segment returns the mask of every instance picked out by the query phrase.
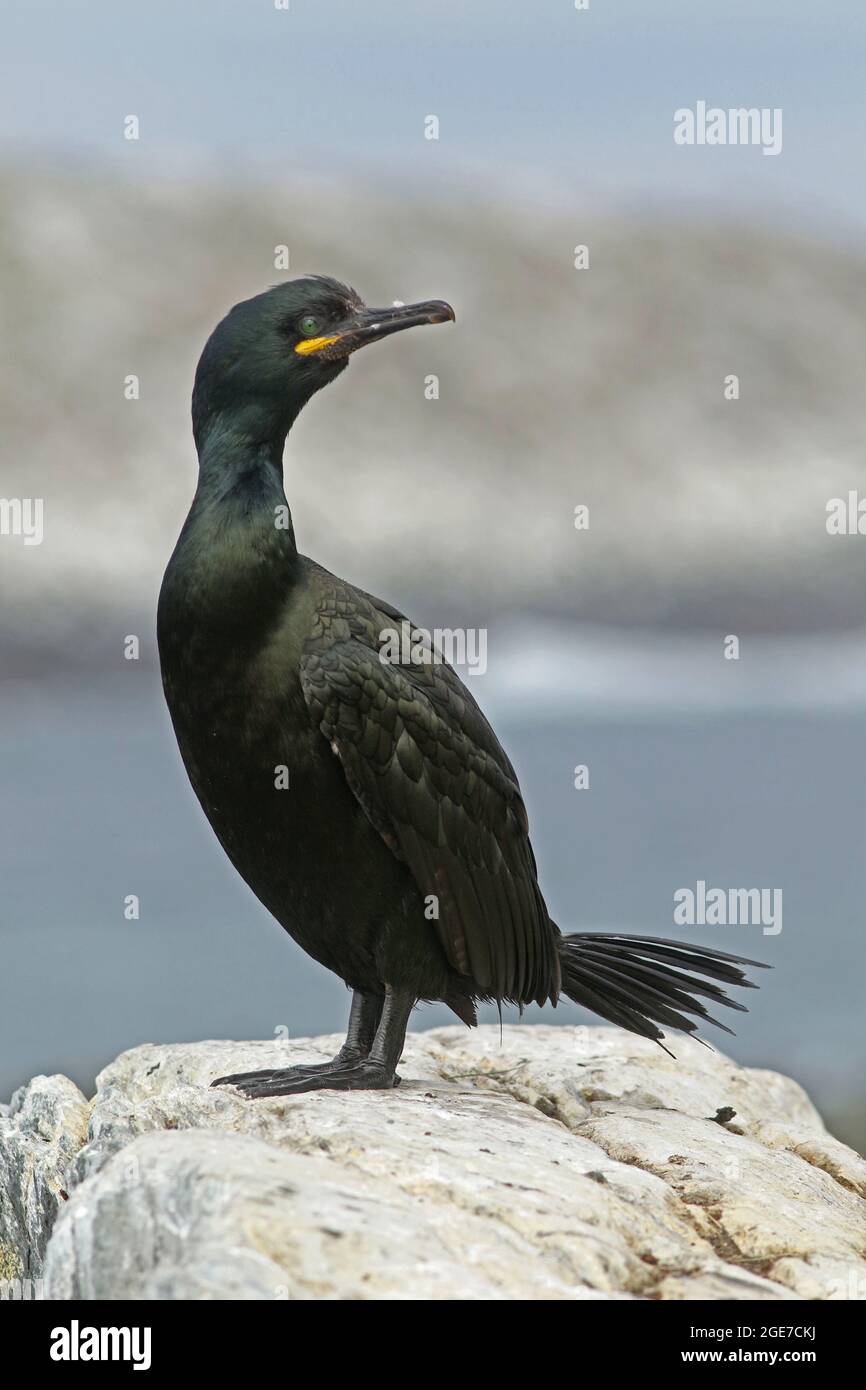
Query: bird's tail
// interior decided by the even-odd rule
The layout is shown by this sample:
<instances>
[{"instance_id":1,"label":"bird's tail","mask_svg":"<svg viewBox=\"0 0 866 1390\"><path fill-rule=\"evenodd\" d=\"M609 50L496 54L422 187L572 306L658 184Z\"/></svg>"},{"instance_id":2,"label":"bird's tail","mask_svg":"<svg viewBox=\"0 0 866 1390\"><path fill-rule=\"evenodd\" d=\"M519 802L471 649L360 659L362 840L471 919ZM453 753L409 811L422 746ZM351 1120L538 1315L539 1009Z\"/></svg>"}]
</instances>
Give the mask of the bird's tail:
<instances>
[{"instance_id":1,"label":"bird's tail","mask_svg":"<svg viewBox=\"0 0 866 1390\"><path fill-rule=\"evenodd\" d=\"M763 963L703 947L658 938L606 933L576 933L558 938L563 993L576 1002L629 1031L659 1042L665 1036L661 1026L694 1033L702 1023L711 1023L729 1034L732 1030L714 1018L697 996L705 998L712 1004L746 1012L746 1006L730 998L716 981L747 988L757 988L738 967L742 965L764 968Z\"/></svg>"}]
</instances>

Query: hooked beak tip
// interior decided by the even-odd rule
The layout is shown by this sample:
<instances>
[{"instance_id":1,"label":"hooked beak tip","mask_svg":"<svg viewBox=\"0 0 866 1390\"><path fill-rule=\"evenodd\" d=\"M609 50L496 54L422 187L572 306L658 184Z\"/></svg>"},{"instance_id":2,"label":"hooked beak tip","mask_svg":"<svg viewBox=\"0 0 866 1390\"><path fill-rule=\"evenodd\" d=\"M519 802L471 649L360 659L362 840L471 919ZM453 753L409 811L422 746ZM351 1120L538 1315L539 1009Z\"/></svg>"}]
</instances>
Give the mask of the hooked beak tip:
<instances>
[{"instance_id":1,"label":"hooked beak tip","mask_svg":"<svg viewBox=\"0 0 866 1390\"><path fill-rule=\"evenodd\" d=\"M431 304L430 315L430 323L452 322L456 322L456 315L452 306L444 301L435 301Z\"/></svg>"}]
</instances>

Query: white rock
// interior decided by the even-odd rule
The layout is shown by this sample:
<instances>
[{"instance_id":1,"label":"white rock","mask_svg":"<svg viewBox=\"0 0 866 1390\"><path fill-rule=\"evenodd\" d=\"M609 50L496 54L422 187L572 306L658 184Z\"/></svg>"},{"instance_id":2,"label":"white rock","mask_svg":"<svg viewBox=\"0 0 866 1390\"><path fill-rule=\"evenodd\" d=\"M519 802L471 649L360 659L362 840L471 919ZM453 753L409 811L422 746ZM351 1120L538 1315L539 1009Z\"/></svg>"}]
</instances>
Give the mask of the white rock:
<instances>
[{"instance_id":1,"label":"white rock","mask_svg":"<svg viewBox=\"0 0 866 1390\"><path fill-rule=\"evenodd\" d=\"M71 1160L86 1141L90 1105L75 1085L65 1076L38 1076L14 1093L11 1104L0 1113L0 1282L34 1280L40 1277L44 1250L58 1211L67 1199L66 1176Z\"/></svg>"},{"instance_id":2,"label":"white rock","mask_svg":"<svg viewBox=\"0 0 866 1390\"><path fill-rule=\"evenodd\" d=\"M794 1082L770 1072L748 1070L691 1041L675 1040L676 1061L654 1046L610 1028L516 1027L470 1031L455 1027L410 1036L401 1068L403 1083L395 1092L320 1093L252 1102L207 1084L216 1075L331 1056L340 1039L140 1047L119 1057L100 1075L88 1133L65 1180L74 1185L48 1244L44 1292L52 1298L302 1299L777 1299L866 1297L865 1162L829 1136L807 1097Z\"/></svg>"}]
</instances>

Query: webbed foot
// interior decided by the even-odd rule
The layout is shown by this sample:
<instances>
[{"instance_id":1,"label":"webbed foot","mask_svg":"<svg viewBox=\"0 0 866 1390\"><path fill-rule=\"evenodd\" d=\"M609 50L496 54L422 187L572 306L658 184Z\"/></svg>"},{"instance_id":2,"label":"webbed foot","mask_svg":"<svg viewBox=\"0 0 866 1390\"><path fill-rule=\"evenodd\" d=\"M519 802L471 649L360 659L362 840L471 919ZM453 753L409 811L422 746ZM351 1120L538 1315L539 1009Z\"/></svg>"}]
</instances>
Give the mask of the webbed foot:
<instances>
[{"instance_id":1,"label":"webbed foot","mask_svg":"<svg viewBox=\"0 0 866 1390\"><path fill-rule=\"evenodd\" d=\"M337 1058L329 1063L277 1070L238 1074L219 1078L211 1086L232 1085L250 1099L254 1099L297 1094L320 1089L348 1090L357 1089L390 1089L399 1084L399 1077L381 1063L370 1058L355 1060Z\"/></svg>"}]
</instances>

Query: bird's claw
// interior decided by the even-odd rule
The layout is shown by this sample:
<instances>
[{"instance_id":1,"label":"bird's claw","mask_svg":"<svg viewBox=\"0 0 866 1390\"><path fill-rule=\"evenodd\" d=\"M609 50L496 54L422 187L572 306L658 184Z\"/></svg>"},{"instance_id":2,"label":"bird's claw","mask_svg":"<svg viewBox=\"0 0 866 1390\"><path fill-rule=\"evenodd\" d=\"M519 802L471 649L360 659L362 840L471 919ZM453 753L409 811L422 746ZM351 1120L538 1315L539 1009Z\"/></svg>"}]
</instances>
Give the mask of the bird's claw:
<instances>
[{"instance_id":1,"label":"bird's claw","mask_svg":"<svg viewBox=\"0 0 866 1390\"><path fill-rule=\"evenodd\" d=\"M232 1085L249 1099L255 1099L297 1094L320 1089L350 1090L355 1089L391 1089L399 1084L399 1077L378 1063L365 1059L353 1063L329 1064L232 1075L216 1079L210 1086Z\"/></svg>"}]
</instances>

